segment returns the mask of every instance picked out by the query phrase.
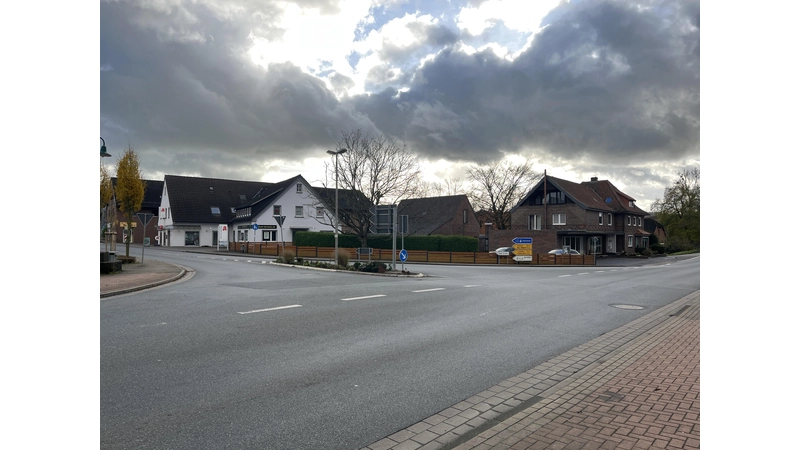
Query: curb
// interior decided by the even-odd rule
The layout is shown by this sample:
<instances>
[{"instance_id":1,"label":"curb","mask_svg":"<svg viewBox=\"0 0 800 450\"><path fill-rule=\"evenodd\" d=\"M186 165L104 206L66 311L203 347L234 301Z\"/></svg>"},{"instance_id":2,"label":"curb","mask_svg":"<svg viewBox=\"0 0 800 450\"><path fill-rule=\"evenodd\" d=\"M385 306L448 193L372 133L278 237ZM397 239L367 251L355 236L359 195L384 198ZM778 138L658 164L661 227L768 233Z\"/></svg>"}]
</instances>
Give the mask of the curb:
<instances>
[{"instance_id":1,"label":"curb","mask_svg":"<svg viewBox=\"0 0 800 450\"><path fill-rule=\"evenodd\" d=\"M360 449L365 450L382 450L408 448L447 450L470 448L466 443L499 425L505 420L538 404L553 409L554 395L557 399L564 392L587 383L600 381L611 372L622 370L628 364L620 364L619 360L636 360L630 356L646 351L656 342L663 340L666 335L664 331L676 326L681 314L695 302L699 308L700 291L697 290L640 318L565 352L439 412L410 426Z\"/></svg>"},{"instance_id":2,"label":"curb","mask_svg":"<svg viewBox=\"0 0 800 450\"><path fill-rule=\"evenodd\" d=\"M369 276L376 276L404 278L420 278L428 276L421 273L411 275L388 273L376 273L355 271L323 268L290 264L279 263L272 261L268 264L287 267L310 270L326 271Z\"/></svg>"},{"instance_id":3,"label":"curb","mask_svg":"<svg viewBox=\"0 0 800 450\"><path fill-rule=\"evenodd\" d=\"M173 265L180 267L181 271L174 276L167 279L143 285L125 289L103 293L99 294L101 299L124 294L140 291L156 287L175 282L183 278L188 274L194 275L195 270L176 264Z\"/></svg>"}]
</instances>

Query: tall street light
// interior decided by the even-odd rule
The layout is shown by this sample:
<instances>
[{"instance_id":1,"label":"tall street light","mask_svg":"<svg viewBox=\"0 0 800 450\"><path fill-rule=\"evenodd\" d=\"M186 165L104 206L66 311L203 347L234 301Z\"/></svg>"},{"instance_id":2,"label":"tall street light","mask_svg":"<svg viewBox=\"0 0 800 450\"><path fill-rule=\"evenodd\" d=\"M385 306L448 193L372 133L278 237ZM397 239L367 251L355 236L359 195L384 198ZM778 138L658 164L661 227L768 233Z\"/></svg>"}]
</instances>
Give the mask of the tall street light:
<instances>
[{"instance_id":1,"label":"tall street light","mask_svg":"<svg viewBox=\"0 0 800 450\"><path fill-rule=\"evenodd\" d=\"M334 228L335 238L335 242L334 263L338 265L338 243L339 227L338 204L338 157L347 151L347 149L340 149L336 150L328 150L327 153L335 156L335 224Z\"/></svg>"}]
</instances>

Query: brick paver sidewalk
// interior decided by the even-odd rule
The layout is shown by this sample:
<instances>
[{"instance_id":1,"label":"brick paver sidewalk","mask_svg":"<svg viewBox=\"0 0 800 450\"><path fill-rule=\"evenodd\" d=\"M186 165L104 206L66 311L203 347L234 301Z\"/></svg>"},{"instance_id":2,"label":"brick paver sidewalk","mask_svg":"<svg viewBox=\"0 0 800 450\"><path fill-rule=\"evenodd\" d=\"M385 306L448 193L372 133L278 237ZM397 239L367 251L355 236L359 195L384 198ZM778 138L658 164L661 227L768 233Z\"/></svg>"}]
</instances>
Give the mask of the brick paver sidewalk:
<instances>
[{"instance_id":1,"label":"brick paver sidewalk","mask_svg":"<svg viewBox=\"0 0 800 450\"><path fill-rule=\"evenodd\" d=\"M369 450L496 449L534 450L545 449L699 449L700 444L699 291L578 347L369 446Z\"/></svg>"}]
</instances>

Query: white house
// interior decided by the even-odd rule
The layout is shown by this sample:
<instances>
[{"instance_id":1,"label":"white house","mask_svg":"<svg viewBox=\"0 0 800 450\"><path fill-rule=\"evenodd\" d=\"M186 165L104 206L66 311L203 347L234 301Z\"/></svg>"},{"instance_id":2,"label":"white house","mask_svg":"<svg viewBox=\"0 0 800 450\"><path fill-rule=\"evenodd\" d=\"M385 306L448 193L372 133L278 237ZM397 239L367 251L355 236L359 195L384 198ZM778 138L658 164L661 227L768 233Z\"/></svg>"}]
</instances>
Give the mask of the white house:
<instances>
[{"instance_id":1,"label":"white house","mask_svg":"<svg viewBox=\"0 0 800 450\"><path fill-rule=\"evenodd\" d=\"M332 215L317 198L315 191L301 175L276 183L245 181L166 175L158 215L159 244L165 246L217 246L219 225L229 225L228 242L239 242L292 241L294 232L299 230L318 231L333 231L330 219ZM277 210L285 219L283 226L279 226L273 216ZM253 229L252 224L258 225L258 230Z\"/></svg>"},{"instance_id":2,"label":"white house","mask_svg":"<svg viewBox=\"0 0 800 450\"><path fill-rule=\"evenodd\" d=\"M333 232L331 221L332 214L319 198L317 189L312 187L301 175L295 177L265 188L259 192L249 201L235 208L235 217L231 222L231 228L235 234L231 238L231 242L293 242L295 231L310 231L315 232L324 231Z\"/></svg>"}]
</instances>

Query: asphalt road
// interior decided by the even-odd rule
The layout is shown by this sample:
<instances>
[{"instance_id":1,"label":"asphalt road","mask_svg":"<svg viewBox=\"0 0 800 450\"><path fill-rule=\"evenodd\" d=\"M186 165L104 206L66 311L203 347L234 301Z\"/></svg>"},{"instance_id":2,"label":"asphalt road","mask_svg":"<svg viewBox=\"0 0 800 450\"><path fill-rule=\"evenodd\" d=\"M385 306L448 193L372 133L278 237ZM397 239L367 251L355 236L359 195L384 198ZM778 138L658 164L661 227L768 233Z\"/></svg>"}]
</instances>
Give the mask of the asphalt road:
<instances>
[{"instance_id":1,"label":"asphalt road","mask_svg":"<svg viewBox=\"0 0 800 450\"><path fill-rule=\"evenodd\" d=\"M180 449L259 448L282 449L358 449L561 353L699 289L699 257L638 267L467 267L414 265L410 268L432 275L421 279L388 278L288 268L265 264L255 258L151 250L147 256L192 267L197 273L187 282L101 301L101 447L105 449L161 448ZM644 309L619 309L614 304L637 305Z\"/></svg>"}]
</instances>

